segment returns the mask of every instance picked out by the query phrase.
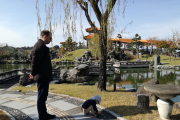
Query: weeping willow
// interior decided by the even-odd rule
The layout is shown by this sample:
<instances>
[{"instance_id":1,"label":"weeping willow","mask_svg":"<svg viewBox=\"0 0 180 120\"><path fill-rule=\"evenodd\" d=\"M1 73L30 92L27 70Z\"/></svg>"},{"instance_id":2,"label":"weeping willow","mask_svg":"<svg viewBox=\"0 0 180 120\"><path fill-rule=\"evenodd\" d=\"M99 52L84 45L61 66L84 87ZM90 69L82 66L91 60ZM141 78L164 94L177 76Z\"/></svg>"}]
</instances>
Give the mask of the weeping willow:
<instances>
[{"instance_id":1,"label":"weeping willow","mask_svg":"<svg viewBox=\"0 0 180 120\"><path fill-rule=\"evenodd\" d=\"M96 33L99 37L100 59L100 71L98 85L98 89L102 91L102 90L106 90L106 66L107 50L111 47L107 45L108 39L110 39L114 31L117 26L116 23L116 19L118 15L119 17L121 12L123 17L125 16L125 11L127 4L127 0L44 0L44 5L46 17L43 20L40 14L42 9L40 9L39 4L42 4L42 1L38 0L36 0L36 4L37 26L38 26L37 31L39 32L43 29L50 29L50 27L53 34L56 30L58 26L61 26L63 30L63 37L73 36L71 38L76 39L77 28L77 21L80 21L80 28L83 38L83 17L84 15L89 24L93 29L95 34ZM93 23L92 17L92 15L96 16L100 26L100 30L99 31ZM122 6L122 12L120 8L120 7ZM115 12L116 8L118 12ZM50 23L52 23L52 26L50 26ZM44 22L41 21L44 20Z\"/></svg>"}]
</instances>

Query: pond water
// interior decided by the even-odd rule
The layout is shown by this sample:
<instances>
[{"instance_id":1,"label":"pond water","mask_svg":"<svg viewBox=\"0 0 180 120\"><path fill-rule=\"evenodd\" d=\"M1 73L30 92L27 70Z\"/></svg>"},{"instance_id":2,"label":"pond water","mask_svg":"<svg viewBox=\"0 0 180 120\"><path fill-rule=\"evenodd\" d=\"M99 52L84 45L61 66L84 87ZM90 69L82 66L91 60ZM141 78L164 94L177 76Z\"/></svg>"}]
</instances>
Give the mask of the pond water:
<instances>
[{"instance_id":1,"label":"pond water","mask_svg":"<svg viewBox=\"0 0 180 120\"><path fill-rule=\"evenodd\" d=\"M113 85L114 83L115 82L117 88L123 87L125 89L129 89L133 88L138 89L138 87L143 85L143 83L145 83L151 79L158 79L160 85L161 84L171 84L180 86L180 71L168 70L157 70L146 68L128 68L126 69L118 69L119 72L117 73L115 73L115 80L114 82L114 76L109 76L107 77L107 81L109 85ZM171 99L175 102L180 102L180 96L176 96L178 97ZM94 79L98 80L98 77Z\"/></svg>"},{"instance_id":2,"label":"pond water","mask_svg":"<svg viewBox=\"0 0 180 120\"><path fill-rule=\"evenodd\" d=\"M23 68L30 69L30 64L0 64L0 73L8 71L15 69L22 69Z\"/></svg>"}]
</instances>

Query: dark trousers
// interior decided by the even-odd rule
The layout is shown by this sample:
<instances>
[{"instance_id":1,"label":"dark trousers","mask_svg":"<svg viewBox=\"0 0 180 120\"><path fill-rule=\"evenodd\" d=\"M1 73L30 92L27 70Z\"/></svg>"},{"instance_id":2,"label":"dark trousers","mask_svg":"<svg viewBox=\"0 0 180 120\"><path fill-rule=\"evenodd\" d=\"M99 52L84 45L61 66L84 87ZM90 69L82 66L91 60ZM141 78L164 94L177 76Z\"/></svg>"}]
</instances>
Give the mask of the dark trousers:
<instances>
[{"instance_id":1,"label":"dark trousers","mask_svg":"<svg viewBox=\"0 0 180 120\"><path fill-rule=\"evenodd\" d=\"M37 104L37 108L39 116L39 119L43 119L46 118L47 114L46 102L48 94L49 86L49 82L37 82L38 92Z\"/></svg>"}]
</instances>

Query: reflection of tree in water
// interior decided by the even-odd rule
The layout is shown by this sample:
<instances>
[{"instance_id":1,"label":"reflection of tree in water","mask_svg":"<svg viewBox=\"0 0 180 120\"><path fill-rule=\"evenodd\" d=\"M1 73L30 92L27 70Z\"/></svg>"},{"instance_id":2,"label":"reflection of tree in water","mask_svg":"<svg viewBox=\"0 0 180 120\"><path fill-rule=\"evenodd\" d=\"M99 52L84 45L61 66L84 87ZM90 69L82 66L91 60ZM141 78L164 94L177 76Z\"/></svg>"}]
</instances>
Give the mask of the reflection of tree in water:
<instances>
[{"instance_id":1,"label":"reflection of tree in water","mask_svg":"<svg viewBox=\"0 0 180 120\"><path fill-rule=\"evenodd\" d=\"M125 81L130 81L132 85L132 87L138 89L138 85L140 84L144 84L143 83L148 81L149 79L150 78L146 78L142 75L144 74L140 75L139 74L138 72L136 77L129 74L127 77L127 80ZM141 79L140 77L141 75Z\"/></svg>"},{"instance_id":2,"label":"reflection of tree in water","mask_svg":"<svg viewBox=\"0 0 180 120\"><path fill-rule=\"evenodd\" d=\"M172 83L174 84L176 77L176 76L175 72L173 72L171 71L170 73L163 76L161 72L161 76L160 73L160 71L157 71L157 78L159 82L159 84L163 84Z\"/></svg>"},{"instance_id":3,"label":"reflection of tree in water","mask_svg":"<svg viewBox=\"0 0 180 120\"><path fill-rule=\"evenodd\" d=\"M156 70L155 72L153 69L149 70L148 68L131 68L129 69L122 69L120 70L120 74L114 74L116 75L115 82L118 84L122 84L120 85L126 84L128 84L126 83L133 85L131 86L134 86L132 87L137 89L139 85L143 85L141 84L145 83L151 79L157 78L160 84L174 83L172 84L174 84L177 75L173 72L159 71ZM113 76L107 76L107 82L108 82L112 85L114 84L114 80ZM98 78L99 77L93 77L94 83L97 82Z\"/></svg>"}]
</instances>

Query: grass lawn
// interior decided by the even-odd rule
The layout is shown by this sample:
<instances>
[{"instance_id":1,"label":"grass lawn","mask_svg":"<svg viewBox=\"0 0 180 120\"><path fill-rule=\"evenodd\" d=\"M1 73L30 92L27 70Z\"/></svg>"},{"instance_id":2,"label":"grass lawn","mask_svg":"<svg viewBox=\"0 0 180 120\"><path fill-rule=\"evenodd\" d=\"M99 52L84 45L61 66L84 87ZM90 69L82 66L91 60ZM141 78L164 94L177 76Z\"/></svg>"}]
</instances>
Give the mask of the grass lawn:
<instances>
[{"instance_id":1,"label":"grass lawn","mask_svg":"<svg viewBox=\"0 0 180 120\"><path fill-rule=\"evenodd\" d=\"M90 49L80 49L70 52L68 52L67 55L66 54L63 58L59 59L53 59L52 61L58 62L59 61L65 60L66 61L74 61L74 58L77 57L81 57L81 55L86 51Z\"/></svg>"},{"instance_id":2,"label":"grass lawn","mask_svg":"<svg viewBox=\"0 0 180 120\"><path fill-rule=\"evenodd\" d=\"M180 58L179 57L177 58L178 57L175 58L171 56L171 62L170 60L170 56L162 55L160 55L160 62L166 65L180 65ZM146 55L143 55L139 57L141 61L142 60L145 61L146 59L147 56L147 60L150 61L153 59L154 61L154 56L156 55L154 55L150 57L151 56L144 54ZM136 58L132 60L129 61L136 61L137 58Z\"/></svg>"},{"instance_id":3,"label":"grass lawn","mask_svg":"<svg viewBox=\"0 0 180 120\"><path fill-rule=\"evenodd\" d=\"M7 116L4 112L0 110L0 120L10 120L9 116Z\"/></svg>"},{"instance_id":4,"label":"grass lawn","mask_svg":"<svg viewBox=\"0 0 180 120\"><path fill-rule=\"evenodd\" d=\"M156 102L154 102L150 101L150 106L148 110L146 110L138 109L136 106L136 96L134 92L127 92L122 89L119 89L115 92L111 91L113 90L113 87L107 87L107 89L108 91L99 92L101 91L97 90L97 86L83 86L72 84L51 84L49 88L49 92L55 93L64 94L72 96L77 97L84 99L88 99L90 97L94 96L95 94L99 94L102 98L101 106L105 107L128 120L155 120L159 119L159 116L157 108ZM12 89L17 90L22 90L22 92L24 92L28 90L37 90L37 86L27 87L20 86ZM172 116L173 120L174 119L180 118L180 110L178 109L173 109Z\"/></svg>"}]
</instances>

